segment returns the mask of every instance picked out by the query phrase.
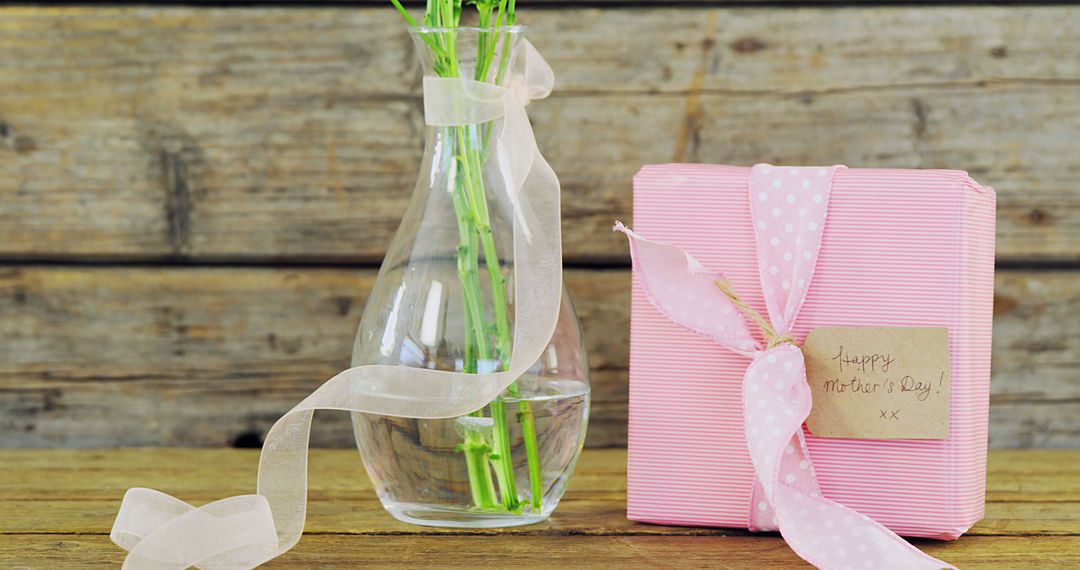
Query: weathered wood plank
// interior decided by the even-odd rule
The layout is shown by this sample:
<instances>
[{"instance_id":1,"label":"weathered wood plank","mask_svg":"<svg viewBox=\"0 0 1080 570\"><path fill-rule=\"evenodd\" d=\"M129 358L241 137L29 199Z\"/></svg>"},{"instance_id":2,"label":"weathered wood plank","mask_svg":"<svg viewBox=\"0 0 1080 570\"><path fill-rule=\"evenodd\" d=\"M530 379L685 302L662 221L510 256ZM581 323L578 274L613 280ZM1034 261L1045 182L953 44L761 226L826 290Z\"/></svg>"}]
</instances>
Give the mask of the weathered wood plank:
<instances>
[{"instance_id":1,"label":"weathered wood plank","mask_svg":"<svg viewBox=\"0 0 1080 570\"><path fill-rule=\"evenodd\" d=\"M256 450L160 448L127 448L123 449L0 449L0 481L3 491L0 500L32 500L45 498L61 500L94 500L119 499L123 490L138 483L180 494L196 501L217 499L256 472L259 454ZM987 463L987 501L991 503L1074 503L1080 501L1080 463L1075 458L1076 450L1055 450L999 449L990 451ZM314 501L332 497L344 500L360 500L370 497L371 486L366 477L351 480L358 469L362 470L358 454L350 450L312 449L311 457L312 478L309 482L309 492ZM581 492L594 496L626 491L625 449L592 449L583 454L568 492L568 499ZM88 485L86 477L91 477L95 483Z\"/></svg>"},{"instance_id":2,"label":"weathered wood plank","mask_svg":"<svg viewBox=\"0 0 1080 570\"><path fill-rule=\"evenodd\" d=\"M374 270L221 268L186 269L26 267L0 269L0 423L0 447L104 447L134 445L216 446L260 438L273 421L323 381L348 365L353 336ZM1080 320L1080 280L1075 272L1008 271L999 273L992 388L991 445L997 447L1074 447L1080 430ZM592 446L626 445L629 274L624 270L572 270L566 277L584 326L593 373L594 404L588 443ZM345 414L324 414L315 422L315 445L350 446L351 434Z\"/></svg>"},{"instance_id":3,"label":"weathered wood plank","mask_svg":"<svg viewBox=\"0 0 1080 570\"><path fill-rule=\"evenodd\" d=\"M0 270L0 384L0 446L228 445L242 438L258 440L278 416L324 381L348 366L353 336L375 275L374 270L152 269L105 269L22 268ZM627 312L612 309L627 296L625 272L578 272L567 276L580 299L580 314L592 331L587 337L593 365L594 399L591 445L618 445L625 439ZM313 439L317 444L346 444L352 437L346 414L325 414L315 423Z\"/></svg>"},{"instance_id":4,"label":"weathered wood plank","mask_svg":"<svg viewBox=\"0 0 1080 570\"><path fill-rule=\"evenodd\" d=\"M638 524L626 518L626 497L624 492L583 495L570 494L561 501L554 519L538 525L500 530L496 534L537 535L558 533L578 535L648 535L729 536L746 534L736 529L714 529L698 527L674 527ZM62 533L95 534L111 527L120 501L119 497L106 499L17 499L0 501L5 511L30 515L0 520L0 534L45 534ZM1080 521L1075 513L1080 509L1080 502L1051 501L1047 502L991 502L986 505L986 517L968 532L966 536L1075 536L1080 533ZM313 498L308 507L307 533L339 533L418 534L415 528L394 519L384 511L376 496L369 490L364 497L344 498L336 495ZM357 457L347 484L368 479ZM430 528L423 532L430 535L460 533L459 529ZM250 481L253 487L255 468L253 464L251 470L237 474L239 481ZM218 497L207 497L207 501L243 491L227 488ZM144 486L145 480L132 484ZM42 507L48 500L48 509Z\"/></svg>"},{"instance_id":5,"label":"weathered wood plank","mask_svg":"<svg viewBox=\"0 0 1080 570\"><path fill-rule=\"evenodd\" d=\"M292 551L262 566L266 568L389 568L530 568L545 569L555 567L588 568L715 568L755 570L761 568L810 568L793 553L779 536L523 536L505 537L493 544L491 536L471 534L461 535L424 536L306 535ZM915 541L916 545L927 553L963 568L992 568L1031 569L1080 565L1080 537L967 537L953 542ZM109 541L107 536L60 534L10 535L0 545L0 562L14 568L38 568L119 566L125 553Z\"/></svg>"},{"instance_id":6,"label":"weathered wood plank","mask_svg":"<svg viewBox=\"0 0 1080 570\"><path fill-rule=\"evenodd\" d=\"M1 507L12 515L0 519L0 534L45 533L99 533L110 526L124 488L136 485L162 489L198 503L240 492L236 485L255 480L258 452L246 450L205 450L157 449L94 451L0 451ZM989 455L987 516L967 534L977 536L1080 535L1080 467L1075 462L1077 452L1015 451L997 450ZM569 489L552 521L537 525L487 531L491 534L656 535L739 535L739 530L637 524L625 518L626 458L624 450L590 450L583 455ZM306 529L309 533L441 534L461 532L455 529L419 528L398 522L383 512L355 452L342 450L316 450L312 452L309 517Z\"/></svg>"},{"instance_id":7,"label":"weathered wood plank","mask_svg":"<svg viewBox=\"0 0 1080 570\"><path fill-rule=\"evenodd\" d=\"M0 200L0 255L9 258L70 258L76 256L151 259L177 255L209 259L330 259L374 262L380 257L405 206L420 153L422 122L409 44L393 11L386 8L214 10L175 8L3 8L0 25ZM960 8L853 7L840 9L598 9L529 11L532 35L559 73L559 89L553 100L531 106L541 145L564 180L567 260L626 263L622 243L598 238L614 217L629 218L629 180L640 164L672 161L824 163L883 166L965 168L1000 191L999 253L1006 260L1080 260L1080 192L1072 182L1080 175L1080 56L1080 9L1072 7Z\"/></svg>"},{"instance_id":8,"label":"weathered wood plank","mask_svg":"<svg viewBox=\"0 0 1080 570\"><path fill-rule=\"evenodd\" d=\"M625 450L588 450L582 457L564 501L550 521L526 527L472 531L418 527L399 523L381 511L354 451L316 450L312 452L311 500L306 535L297 548L274 563L278 566L297 565L327 567L350 565L469 565L510 563L527 566L537 557L525 554L542 552L542 568L564 563L577 567L624 562L655 567L706 564L737 568L798 564L797 560L776 534L753 536L741 530L668 527L635 523L625 520ZM238 450L130 449L103 451L50 450L0 451L0 505L8 515L0 518L0 566L63 567L119 562L123 552L107 542L108 529L123 490L132 485L149 485L200 503L243 491L234 485L254 478L258 452ZM925 550L963 567L985 564L1021 568L1050 564L1069 565L1080 562L1080 520L1076 515L1080 474L1075 451L993 451L988 459L988 517L962 539L952 542L916 541ZM490 539L500 536L497 549Z\"/></svg>"},{"instance_id":9,"label":"weathered wood plank","mask_svg":"<svg viewBox=\"0 0 1080 570\"><path fill-rule=\"evenodd\" d=\"M996 279L993 372L991 383L991 406L990 437L991 445L1006 445L1010 447L1075 447L1080 441L1080 321L1080 275L1076 272L1017 272L999 271Z\"/></svg>"}]
</instances>

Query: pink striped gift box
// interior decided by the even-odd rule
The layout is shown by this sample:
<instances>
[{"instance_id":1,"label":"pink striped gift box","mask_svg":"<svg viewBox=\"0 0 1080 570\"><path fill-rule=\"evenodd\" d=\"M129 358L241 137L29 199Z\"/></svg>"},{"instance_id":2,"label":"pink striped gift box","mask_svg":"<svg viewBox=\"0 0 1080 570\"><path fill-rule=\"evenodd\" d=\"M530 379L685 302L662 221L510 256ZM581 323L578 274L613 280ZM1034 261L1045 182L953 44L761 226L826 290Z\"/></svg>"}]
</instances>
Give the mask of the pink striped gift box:
<instances>
[{"instance_id":1,"label":"pink striped gift box","mask_svg":"<svg viewBox=\"0 0 1080 570\"><path fill-rule=\"evenodd\" d=\"M811 289L792 331L800 341L814 328L828 326L948 327L952 363L950 436L942 440L882 440L821 438L805 433L823 495L871 517L900 535L946 539L958 537L983 516L988 410L994 258L995 195L992 189L976 184L965 172L945 170L839 169L834 178L820 255ZM636 280L633 288L630 375L628 518L658 524L748 528L754 471L744 438L741 383L749 361L671 322L652 307ZM633 228L645 237L683 247L710 271L723 272L750 307L766 314L759 278L748 191L749 168L693 164L646 165L634 178Z\"/></svg>"}]
</instances>

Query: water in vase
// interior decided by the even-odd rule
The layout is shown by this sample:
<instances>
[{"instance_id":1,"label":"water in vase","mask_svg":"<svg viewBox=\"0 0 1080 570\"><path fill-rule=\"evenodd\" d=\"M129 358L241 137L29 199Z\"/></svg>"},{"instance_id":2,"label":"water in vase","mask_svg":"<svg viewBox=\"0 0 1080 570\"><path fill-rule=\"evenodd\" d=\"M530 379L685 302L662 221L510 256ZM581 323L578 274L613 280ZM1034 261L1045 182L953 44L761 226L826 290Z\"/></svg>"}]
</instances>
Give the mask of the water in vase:
<instances>
[{"instance_id":1,"label":"water in vase","mask_svg":"<svg viewBox=\"0 0 1080 570\"><path fill-rule=\"evenodd\" d=\"M419 524L478 528L526 524L546 518L555 508L564 491L584 440L589 409L589 386L578 380L543 380L527 376L518 380L519 397L504 397L488 406L503 406L509 419L510 450L516 495L510 502L501 492L506 484L491 476L492 504L479 506L475 486L463 445L471 436L490 445L494 421L487 414L446 419L410 419L354 413L353 424L357 439L369 443L362 451L365 465L384 507L398 519ZM539 498L534 496L520 418L522 402L533 415L536 428L541 492Z\"/></svg>"}]
</instances>

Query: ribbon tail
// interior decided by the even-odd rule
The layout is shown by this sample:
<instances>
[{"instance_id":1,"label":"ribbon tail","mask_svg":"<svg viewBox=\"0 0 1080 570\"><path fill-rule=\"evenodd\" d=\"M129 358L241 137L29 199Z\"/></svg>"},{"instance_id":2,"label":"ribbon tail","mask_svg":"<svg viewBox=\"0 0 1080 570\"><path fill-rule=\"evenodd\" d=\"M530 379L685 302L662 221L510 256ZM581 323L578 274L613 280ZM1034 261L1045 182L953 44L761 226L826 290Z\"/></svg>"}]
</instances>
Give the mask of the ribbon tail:
<instances>
[{"instance_id":1,"label":"ribbon tail","mask_svg":"<svg viewBox=\"0 0 1080 570\"><path fill-rule=\"evenodd\" d=\"M244 495L222 500L196 508L166 494L143 488L133 488L126 493L110 536L114 543L130 551L123 564L124 569L183 569L193 566L203 568L244 568L260 564L278 555L280 543L275 528L268 501L260 495Z\"/></svg>"},{"instance_id":2,"label":"ribbon tail","mask_svg":"<svg viewBox=\"0 0 1080 570\"><path fill-rule=\"evenodd\" d=\"M496 145L497 165L510 206L513 210L515 219L520 225L524 238L528 241L532 241L532 232L522 211L518 195L536 164L541 163L550 171L538 148L532 128L523 104L514 97L513 91L508 91L504 96L505 112Z\"/></svg>"},{"instance_id":3,"label":"ribbon tail","mask_svg":"<svg viewBox=\"0 0 1080 570\"><path fill-rule=\"evenodd\" d=\"M746 438L760 488L752 503L751 528L755 530L779 530L793 551L809 563L823 569L870 568L939 569L954 567L921 552L897 535L872 519L821 495L801 426L810 412L811 400L801 349L788 343L759 354L747 370L743 386Z\"/></svg>"},{"instance_id":4,"label":"ribbon tail","mask_svg":"<svg viewBox=\"0 0 1080 570\"><path fill-rule=\"evenodd\" d=\"M648 301L663 315L674 323L702 336L715 341L731 351L750 357L760 348L750 333L745 320L728 297L716 285L717 279L723 279L722 275L710 272L688 252L676 246L647 239L628 228L620 222L616 222L613 230L624 233L629 241L634 277L643 290Z\"/></svg>"},{"instance_id":5,"label":"ribbon tail","mask_svg":"<svg viewBox=\"0 0 1080 570\"><path fill-rule=\"evenodd\" d=\"M529 100L543 99L550 95L555 86L555 78L554 71L546 60L528 39L522 38L516 51L515 60L515 66L519 69L518 73L523 79L528 92L525 101L526 105Z\"/></svg>"}]
</instances>

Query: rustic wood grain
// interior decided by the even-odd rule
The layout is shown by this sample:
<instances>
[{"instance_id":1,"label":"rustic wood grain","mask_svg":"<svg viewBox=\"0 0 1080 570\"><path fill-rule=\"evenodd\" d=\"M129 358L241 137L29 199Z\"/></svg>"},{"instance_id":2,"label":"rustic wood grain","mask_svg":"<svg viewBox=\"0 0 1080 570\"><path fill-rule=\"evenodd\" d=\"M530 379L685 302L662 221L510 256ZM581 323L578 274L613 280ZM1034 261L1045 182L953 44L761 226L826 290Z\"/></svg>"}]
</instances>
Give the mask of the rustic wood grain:
<instances>
[{"instance_id":1,"label":"rustic wood grain","mask_svg":"<svg viewBox=\"0 0 1080 570\"><path fill-rule=\"evenodd\" d=\"M252 450L125 449L104 451L72 450L0 450L1 505L14 516L0 518L0 535L35 533L93 533L109 527L117 504L125 488L137 485L160 489L199 504L237 493L255 479L259 452ZM1077 452L1017 450L994 450L988 458L987 516L967 534L980 536L1041 535L1080 535L1080 465L1066 460ZM492 534L608 534L719 535L740 533L733 530L636 524L625 519L626 462L623 450L589 450L583 455L555 519L539 525L481 532ZM355 451L321 450L312 451L308 533L340 532L454 534L460 529L418 528L396 521L382 511ZM43 501L51 503L47 510L34 507Z\"/></svg>"},{"instance_id":2,"label":"rustic wood grain","mask_svg":"<svg viewBox=\"0 0 1080 570\"><path fill-rule=\"evenodd\" d=\"M245 477L254 478L259 456L259 450L167 448L123 448L119 449L0 449L1 501L42 499L71 500L96 500L119 499L123 491L138 482L198 501L214 500L238 485L246 487ZM1080 462L1075 460L1076 450L1028 449L1002 449L989 452L987 464L987 502L992 503L1080 503ZM350 450L312 449L311 454L312 477L309 483L309 496L315 501L331 497L342 500L370 500L371 485L365 476L353 481L353 475L362 469L358 454ZM568 500L579 490L595 496L626 491L625 449L603 449L584 452L574 475ZM26 525L25 516L0 523ZM20 527L5 527L2 532L17 532ZM650 525L640 529L666 528ZM94 484L87 484L87 477L93 477Z\"/></svg>"},{"instance_id":3,"label":"rustic wood grain","mask_svg":"<svg viewBox=\"0 0 1080 570\"><path fill-rule=\"evenodd\" d=\"M362 564L364 568L539 568L656 568L660 569L713 568L757 570L761 568L810 568L795 555L779 536L513 536L492 540L492 536L460 535L421 536L329 534L307 536L291 551L261 567L266 568L354 568ZM913 540L922 551L963 568L1008 568L1017 570L1073 567L1080 563L1080 537L972 537L949 543ZM124 553L104 536L57 534L13 535L0 544L0 561L9 561L13 568L91 568L120 565Z\"/></svg>"},{"instance_id":4,"label":"rustic wood grain","mask_svg":"<svg viewBox=\"0 0 1080 570\"><path fill-rule=\"evenodd\" d=\"M654 535L719 536L739 535L741 531L693 527L670 527L654 525L640 525L626 519L625 492L591 492L585 498L580 490L577 495L570 494L560 502L558 514L553 520L538 526L494 531L490 533L523 535L555 532L576 535ZM54 499L37 498L4 500L1 504L11 512L33 513L33 517L16 517L0 521L0 534L79 534L100 532L111 527L120 498L72 498ZM987 502L986 517L967 534L971 536L1074 536L1080 533L1080 521L1075 513L1080 507L1079 501L1035 501L1031 502ZM344 498L340 494L313 496L309 508L306 532L316 534L347 532L357 534L366 532L374 534L417 533L416 529L389 516L371 491L366 489L365 496ZM368 481L357 456L343 485L351 485L353 481ZM237 473L238 481L254 483L255 463L248 472ZM424 529L424 533L432 535L461 533L459 529L432 529ZM220 495L206 497L206 502L244 491L237 489L223 489ZM41 508L43 501L50 501L47 510ZM131 484L142 486L148 484L143 480ZM185 499L201 502L192 496L184 495Z\"/></svg>"},{"instance_id":5,"label":"rustic wood grain","mask_svg":"<svg viewBox=\"0 0 1080 570\"><path fill-rule=\"evenodd\" d=\"M251 269L45 268L0 268L0 374L0 447L49 446L109 447L119 445L227 445L242 440L257 442L276 418L327 379L348 366L352 341L375 271L306 268L294 270ZM579 313L591 329L587 341L593 367L594 397L591 445L611 445L625 442L627 312L628 274L621 271L575 272L567 276L579 300ZM325 413L315 423L313 439L317 445L344 445L352 438L346 415Z\"/></svg>"},{"instance_id":6,"label":"rustic wood grain","mask_svg":"<svg viewBox=\"0 0 1080 570\"><path fill-rule=\"evenodd\" d=\"M421 150L422 121L410 44L389 7L209 9L185 7L71 8L7 8L0 10L0 256L12 259L160 259L176 257L215 260L378 260L405 206ZM761 8L603 9L531 10L531 35L559 73L556 96L530 107L542 147L563 179L565 191L565 243L568 261L626 264L623 245L599 238L614 217L629 218L631 176L641 164L667 161L833 163L868 166L964 168L999 191L999 255L1005 261L1080 261L1080 138L1080 9L1073 7L860 7L783 10Z\"/></svg>"},{"instance_id":7,"label":"rustic wood grain","mask_svg":"<svg viewBox=\"0 0 1080 570\"><path fill-rule=\"evenodd\" d=\"M215 446L257 442L276 418L325 380L348 365L354 331L374 277L374 270L329 268L83 268L24 266L0 269L0 423L0 447ZM998 273L994 342L990 442L993 447L1072 447L1080 434L1080 322L1080 280L1077 272L1007 271ZM588 444L595 447L626 445L629 273L624 270L570 270L566 278L585 329L592 370L593 405ZM352 437L345 414L324 413L314 423L313 441L320 446L350 446Z\"/></svg>"},{"instance_id":8,"label":"rustic wood grain","mask_svg":"<svg viewBox=\"0 0 1080 570\"><path fill-rule=\"evenodd\" d=\"M519 528L467 531L410 526L394 520L380 508L355 452L340 450L312 451L309 512L305 536L297 547L269 567L419 566L462 567L483 565L605 567L621 563L659 567L715 566L741 568L799 565L798 560L775 533L754 536L741 530L674 527L633 523L625 519L625 450L586 450L557 513L545 523ZM135 484L158 488L199 503L243 492L252 484L259 455L253 450L130 449L102 451L52 450L0 450L0 506L7 515L0 518L0 566L41 568L93 566L120 562L123 551L108 543L107 532L124 489ZM1080 564L1080 521L1076 511L1080 495L1080 466L1076 451L998 451L989 455L987 517L955 542L915 541L924 550L962 567L983 566L1022 568Z\"/></svg>"}]
</instances>

